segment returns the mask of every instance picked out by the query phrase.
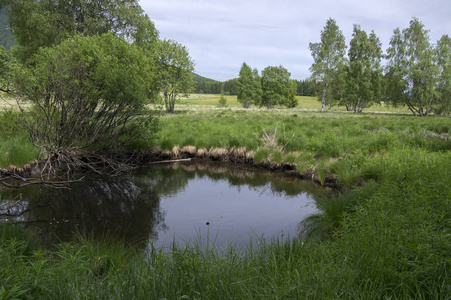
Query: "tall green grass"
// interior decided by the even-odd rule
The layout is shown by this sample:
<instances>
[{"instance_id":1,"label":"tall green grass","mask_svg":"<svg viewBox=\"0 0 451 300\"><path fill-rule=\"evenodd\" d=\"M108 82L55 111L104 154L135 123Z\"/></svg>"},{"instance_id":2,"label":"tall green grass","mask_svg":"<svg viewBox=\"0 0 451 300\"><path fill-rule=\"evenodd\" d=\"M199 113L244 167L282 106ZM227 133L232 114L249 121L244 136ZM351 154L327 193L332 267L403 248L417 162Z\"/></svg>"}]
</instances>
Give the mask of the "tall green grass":
<instances>
[{"instance_id":1,"label":"tall green grass","mask_svg":"<svg viewBox=\"0 0 451 300\"><path fill-rule=\"evenodd\" d=\"M0 136L0 153L2 154L0 157L0 167L6 168L13 165L20 167L36 159L39 154L39 150L31 144L26 134L16 137L5 137Z\"/></svg>"},{"instance_id":2,"label":"tall green grass","mask_svg":"<svg viewBox=\"0 0 451 300\"><path fill-rule=\"evenodd\" d=\"M381 170L372 161L381 156L388 157L392 151L399 149L424 149L431 152L445 152L451 150L451 121L449 117L416 118L408 116L373 114L360 115L350 114L323 114L307 112L293 114L290 110L272 111L263 110L255 111L226 111L204 110L191 112L175 116L165 116L160 120L161 130L157 135L158 144L163 148L170 150L176 145L182 146L191 145L201 148L224 147L236 147L243 146L250 150L256 151L256 160L260 161L272 156L276 162L283 161L288 157L297 164L298 170L318 172L321 179L330 174L336 175L338 182L344 185L352 185L366 179L379 180ZM284 149L283 153L272 155L263 142L264 132L273 132L277 129L276 139L279 146Z\"/></svg>"},{"instance_id":3,"label":"tall green grass","mask_svg":"<svg viewBox=\"0 0 451 300\"><path fill-rule=\"evenodd\" d=\"M0 168L6 168L13 165L20 167L36 159L39 154L39 150L33 146L29 139L29 136L22 126L17 124L15 118L19 117L18 113L10 112L6 113L4 112L0 112Z\"/></svg>"},{"instance_id":4,"label":"tall green grass","mask_svg":"<svg viewBox=\"0 0 451 300\"><path fill-rule=\"evenodd\" d=\"M337 196L317 199L320 214L305 220L307 239L297 236L290 239L256 239L245 249L218 249L211 243L195 242L184 248L173 247L165 250L151 247L148 253L110 239L102 240L80 238L73 243L59 245L56 251L46 251L31 243L20 233L8 234L0 241L0 295L4 298L53 299L91 299L95 298L122 299L420 299L451 299L451 161L450 148L451 121L449 117L416 118L411 116L384 114L354 114L297 112L287 110L273 111L190 110L173 116L165 116L160 120L159 145L167 150L176 145L193 145L197 147L231 147L244 146L255 151L257 160L292 161L299 171L314 171L322 182L327 175L335 178L342 188ZM277 144L285 150L266 148L262 139L263 129L273 133L277 127Z\"/></svg>"}]
</instances>

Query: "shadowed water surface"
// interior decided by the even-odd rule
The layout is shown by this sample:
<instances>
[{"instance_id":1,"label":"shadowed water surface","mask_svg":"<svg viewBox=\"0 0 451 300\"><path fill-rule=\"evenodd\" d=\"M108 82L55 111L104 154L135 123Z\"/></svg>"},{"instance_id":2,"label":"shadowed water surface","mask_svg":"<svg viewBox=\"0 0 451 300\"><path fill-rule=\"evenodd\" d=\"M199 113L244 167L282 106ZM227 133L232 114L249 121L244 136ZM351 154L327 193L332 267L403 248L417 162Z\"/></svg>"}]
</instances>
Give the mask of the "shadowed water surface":
<instances>
[{"instance_id":1,"label":"shadowed water surface","mask_svg":"<svg viewBox=\"0 0 451 300\"><path fill-rule=\"evenodd\" d=\"M111 178L104 178L92 176L86 177L82 183L71 184L70 190L57 190L39 186L32 186L14 191L7 191L2 194L1 222L23 224L27 227L35 229L45 244L49 246L61 241L69 241L73 239L73 233L89 234L99 238L107 234L138 244L143 248L148 247L150 243L157 247L171 246L174 240L181 247L188 241L205 241L207 237L218 246L222 247L230 243L238 247L248 245L250 239L295 236L297 232L297 224L306 216L315 212L314 195L322 192L320 188L310 183L301 181L285 175L256 169L246 166L212 162L195 162L155 166L138 170L132 174Z\"/></svg>"}]
</instances>

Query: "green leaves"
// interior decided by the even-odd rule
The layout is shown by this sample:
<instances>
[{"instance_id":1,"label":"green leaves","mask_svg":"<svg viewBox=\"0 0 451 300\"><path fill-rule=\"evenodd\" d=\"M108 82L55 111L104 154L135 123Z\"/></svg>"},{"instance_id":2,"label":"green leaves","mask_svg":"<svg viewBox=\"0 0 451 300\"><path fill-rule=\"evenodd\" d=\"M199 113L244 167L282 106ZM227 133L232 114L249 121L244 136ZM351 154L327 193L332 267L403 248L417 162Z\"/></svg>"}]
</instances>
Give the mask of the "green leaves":
<instances>
[{"instance_id":1,"label":"green leaves","mask_svg":"<svg viewBox=\"0 0 451 300\"><path fill-rule=\"evenodd\" d=\"M194 67L194 62L190 56L186 47L172 40L167 40L165 39L158 42L155 47L156 59L157 59L158 77L160 78L161 90L163 92L165 104L167 112L172 113L174 110L176 98L180 94L188 95L194 87L193 75Z\"/></svg>"},{"instance_id":2,"label":"green leaves","mask_svg":"<svg viewBox=\"0 0 451 300\"><path fill-rule=\"evenodd\" d=\"M436 91L437 77L439 74L438 66L434 63L434 56L433 49L429 41L428 31L424 26L417 18L413 18L410 23L409 27L401 31L396 28L390 42L390 46L387 50L387 58L389 61L387 71L387 80L388 84L387 93L393 105L405 105L411 110L414 115L425 116L429 115L434 109L434 102L436 98Z\"/></svg>"},{"instance_id":3,"label":"green leaves","mask_svg":"<svg viewBox=\"0 0 451 300\"><path fill-rule=\"evenodd\" d=\"M262 90L260 78L257 69L252 70L250 66L243 62L237 81L237 101L242 104L244 108L249 108L251 104L258 103L261 101Z\"/></svg>"},{"instance_id":4,"label":"green leaves","mask_svg":"<svg viewBox=\"0 0 451 300\"><path fill-rule=\"evenodd\" d=\"M262 97L259 106L265 106L268 108L272 108L277 105L287 105L289 96L290 96L292 89L290 79L290 73L282 66L274 67L276 66L267 66L262 72L261 78L262 92Z\"/></svg>"},{"instance_id":5,"label":"green leaves","mask_svg":"<svg viewBox=\"0 0 451 300\"><path fill-rule=\"evenodd\" d=\"M153 69L154 65L153 58L145 54L144 50L128 43L111 34L87 37L78 35L65 41L54 47L41 49L36 57L36 66L30 69L22 68L25 75L17 78L16 83L19 95L32 102L34 108L31 112L35 123L27 125L35 144L47 149L58 148L79 148L94 152L104 149L113 151L128 143L139 131L144 120L140 115L144 113L151 91L156 89Z\"/></svg>"},{"instance_id":6,"label":"green leaves","mask_svg":"<svg viewBox=\"0 0 451 300\"><path fill-rule=\"evenodd\" d=\"M40 47L47 47L59 44L67 38L78 34L89 36L111 32L115 35L127 41L137 43L140 47L157 42L158 34L153 24L140 6L137 0L103 0L99 1L83 0L67 1L63 0L45 1L25 0L21 1L9 0L2 0L2 4L7 5L10 26L19 45L15 50L15 54L20 62L32 62L32 57Z\"/></svg>"},{"instance_id":7,"label":"green leaves","mask_svg":"<svg viewBox=\"0 0 451 300\"><path fill-rule=\"evenodd\" d=\"M369 35L357 25L354 26L353 38L350 43L350 48L348 53L349 59L346 72L346 92L340 104L344 104L348 109L358 113L368 106L378 102L381 94L381 84L382 74L381 61L382 55L381 44L379 39L374 32Z\"/></svg>"},{"instance_id":8,"label":"green leaves","mask_svg":"<svg viewBox=\"0 0 451 300\"><path fill-rule=\"evenodd\" d=\"M7 92L11 91L10 90L11 80L11 75L17 64L14 58L13 59L7 51L6 51L4 47L0 45L0 91Z\"/></svg>"},{"instance_id":9,"label":"green leaves","mask_svg":"<svg viewBox=\"0 0 451 300\"><path fill-rule=\"evenodd\" d=\"M438 42L435 51L435 61L438 67L439 73L437 102L435 108L435 112L443 114L449 114L451 111L451 39L448 35L444 35Z\"/></svg>"},{"instance_id":10,"label":"green leaves","mask_svg":"<svg viewBox=\"0 0 451 300\"><path fill-rule=\"evenodd\" d=\"M334 78L334 74L338 69L339 64L343 61L346 48L345 39L343 34L337 25L335 19L328 19L324 28L321 32L321 42L317 43L310 43L309 47L314 61L310 69L312 73L312 79L322 82L323 91L322 94L322 111L324 110L326 103L326 99L329 87Z\"/></svg>"}]
</instances>

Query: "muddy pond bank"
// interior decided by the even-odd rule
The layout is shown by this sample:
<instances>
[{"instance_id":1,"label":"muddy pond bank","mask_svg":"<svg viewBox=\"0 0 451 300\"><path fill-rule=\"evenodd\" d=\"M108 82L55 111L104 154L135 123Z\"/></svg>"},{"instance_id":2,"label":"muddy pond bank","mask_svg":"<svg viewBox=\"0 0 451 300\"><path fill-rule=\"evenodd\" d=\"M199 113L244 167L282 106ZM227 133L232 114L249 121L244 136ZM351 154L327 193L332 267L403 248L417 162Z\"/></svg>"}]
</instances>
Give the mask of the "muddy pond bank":
<instances>
[{"instance_id":1,"label":"muddy pond bank","mask_svg":"<svg viewBox=\"0 0 451 300\"><path fill-rule=\"evenodd\" d=\"M327 174L322 183L317 173L309 170L302 173L298 172L294 163L282 162L277 162L269 158L259 161L255 161L255 151L248 151L245 147L215 148L197 148L193 146L180 147L176 146L169 150L164 150L157 148L146 154L148 160L152 161L185 159L190 158L211 161L229 162L243 164L258 168L269 170L275 172L283 172L287 174L307 181L311 181L324 187L336 189L339 187L336 178L333 174Z\"/></svg>"},{"instance_id":2,"label":"muddy pond bank","mask_svg":"<svg viewBox=\"0 0 451 300\"><path fill-rule=\"evenodd\" d=\"M202 148L198 149L193 146L186 146L181 148L176 146L171 150L164 150L157 147L151 150L137 154L126 154L122 159L127 160L130 155L137 155L135 165L130 168L136 168L144 166L149 166L166 160L195 159L207 161L216 161L228 163L237 163L268 170L276 172L283 172L287 174L307 181L311 181L324 187L335 189L339 188L336 178L333 174L328 174L321 180L316 172L309 170L299 173L294 163L281 162L277 162L269 158L259 161L254 160L255 151L248 151L245 147L215 148ZM0 188L9 188L23 185L36 184L42 183L41 176L46 174L46 170L43 170L44 166L42 162L35 161L22 167L11 166L7 169L0 169ZM61 170L63 174L66 171Z\"/></svg>"}]
</instances>

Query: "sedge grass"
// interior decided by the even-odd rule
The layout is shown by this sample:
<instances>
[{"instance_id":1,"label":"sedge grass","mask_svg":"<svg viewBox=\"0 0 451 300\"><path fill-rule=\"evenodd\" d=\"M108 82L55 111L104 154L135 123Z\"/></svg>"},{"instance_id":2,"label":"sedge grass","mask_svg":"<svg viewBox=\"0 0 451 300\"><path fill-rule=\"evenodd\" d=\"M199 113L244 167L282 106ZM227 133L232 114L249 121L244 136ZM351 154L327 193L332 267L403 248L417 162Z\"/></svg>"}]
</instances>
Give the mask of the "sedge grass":
<instances>
[{"instance_id":1,"label":"sedge grass","mask_svg":"<svg viewBox=\"0 0 451 300\"><path fill-rule=\"evenodd\" d=\"M17 117L18 113L9 111L8 113L0 112L0 168L6 168L12 165L20 167L34 160L38 157L39 153L38 149L33 146L26 131L21 126L17 124L14 118Z\"/></svg>"},{"instance_id":2,"label":"sedge grass","mask_svg":"<svg viewBox=\"0 0 451 300\"><path fill-rule=\"evenodd\" d=\"M38 157L39 153L38 149L33 146L29 141L27 135L23 135L16 137L9 137L7 138L0 136L0 153L3 153L0 157L0 168L6 168L12 165L20 167L34 160Z\"/></svg>"},{"instance_id":3,"label":"sedge grass","mask_svg":"<svg viewBox=\"0 0 451 300\"><path fill-rule=\"evenodd\" d=\"M199 243L182 248L174 246L168 251L151 248L148 255L119 243L106 243L84 239L62 245L55 251L44 251L32 246L25 256L23 239L5 239L0 246L0 295L4 298L70 299L75 298L142 299L338 299L451 299L451 243L449 237L451 230L451 161L449 136L451 132L451 118L438 116L422 118L399 114L376 114L320 113L286 110L212 110L192 110L161 118L158 142L164 149L171 149L174 145L189 144L198 147L231 147L237 144L260 152L261 159L273 158L294 161L298 171L317 170L323 179L326 174L333 174L343 186L354 186L338 196L325 199L321 204L323 214L316 216L319 236L326 234L328 239L310 240L294 237L289 240L256 240L243 250L230 248L220 254L212 244ZM264 148L262 140L263 129L272 133L278 127L277 143L285 147L283 151Z\"/></svg>"},{"instance_id":4,"label":"sedge grass","mask_svg":"<svg viewBox=\"0 0 451 300\"><path fill-rule=\"evenodd\" d=\"M166 116L161 119L161 131L156 135L161 147L169 150L176 146L192 145L199 148L228 147L244 147L257 152L255 160L261 161L271 156L269 150L265 148L264 132L273 132L277 129L276 142L285 153L272 155L277 163L286 156L292 161L295 153L302 153L295 162L298 170L320 171L322 180L328 173L334 173L340 183L347 185L355 184L361 179L371 179L378 180L380 168L373 164L372 160L380 156L389 156L391 152L397 149L425 149L432 152L449 151L451 147L451 122L449 117L416 118L391 115L361 115L349 114L343 115L302 112L295 114L287 110L275 111L262 110L236 111L202 110L174 116Z\"/></svg>"}]
</instances>

